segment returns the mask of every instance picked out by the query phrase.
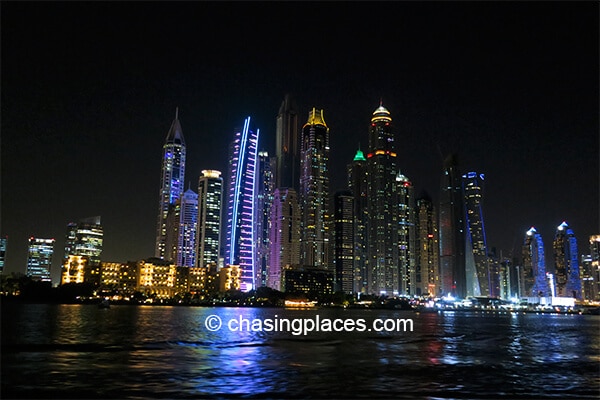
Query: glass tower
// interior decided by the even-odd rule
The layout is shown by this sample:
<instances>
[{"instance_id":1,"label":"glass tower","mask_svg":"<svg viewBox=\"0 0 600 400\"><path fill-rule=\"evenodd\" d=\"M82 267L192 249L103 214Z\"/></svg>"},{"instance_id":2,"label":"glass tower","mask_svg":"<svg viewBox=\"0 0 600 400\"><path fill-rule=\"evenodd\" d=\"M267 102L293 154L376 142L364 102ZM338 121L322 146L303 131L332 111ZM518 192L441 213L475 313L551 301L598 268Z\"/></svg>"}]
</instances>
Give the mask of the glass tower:
<instances>
[{"instance_id":1,"label":"glass tower","mask_svg":"<svg viewBox=\"0 0 600 400\"><path fill-rule=\"evenodd\" d=\"M368 187L367 198L368 219L367 224L367 246L369 277L369 292L378 295L394 295L400 293L399 276L398 216L397 200L395 195L397 187L397 155L395 147L395 139L392 129L392 119L389 111L381 104L373 113L369 130L369 146L367 156L367 183Z\"/></svg>"},{"instance_id":2,"label":"glass tower","mask_svg":"<svg viewBox=\"0 0 600 400\"><path fill-rule=\"evenodd\" d=\"M300 197L303 218L302 231L302 240L301 261L304 265L328 268L328 237L330 212L329 204L329 130L323 118L323 111L313 108L309 113L309 117L302 130Z\"/></svg>"},{"instance_id":3,"label":"glass tower","mask_svg":"<svg viewBox=\"0 0 600 400\"><path fill-rule=\"evenodd\" d=\"M228 197L225 263L229 265L239 265L241 272L240 285L241 291L248 291L254 289L254 281L256 274L255 258L256 248L256 231L255 226L256 218L258 167L258 156L257 149L259 137L259 130L254 131L250 130L250 116L244 120L244 126L242 130L237 132L233 144L233 153L230 164L231 170L229 176L230 181L228 185L229 192Z\"/></svg>"},{"instance_id":4,"label":"glass tower","mask_svg":"<svg viewBox=\"0 0 600 400\"><path fill-rule=\"evenodd\" d=\"M155 248L155 256L164 259L166 254L167 226L167 221L170 209L175 205L178 199L182 196L184 189L184 182L186 151L185 142L178 117L178 109L177 107L174 119L168 132L165 143L163 147L163 152L159 198L159 211L157 221L157 230Z\"/></svg>"},{"instance_id":5,"label":"glass tower","mask_svg":"<svg viewBox=\"0 0 600 400\"><path fill-rule=\"evenodd\" d=\"M198 182L198 214L197 237L197 262L198 266L204 267L210 264L218 265L220 253L221 233L221 212L223 196L223 179L220 171L214 170L203 170Z\"/></svg>"},{"instance_id":6,"label":"glass tower","mask_svg":"<svg viewBox=\"0 0 600 400\"><path fill-rule=\"evenodd\" d=\"M258 156L257 201L257 206L256 210L257 214L256 222L257 242L256 260L255 262L256 268L255 287L266 286L267 272L267 267L269 263L270 247L270 227L269 220L273 198L274 187L273 170L274 158L269 157L268 151L260 151Z\"/></svg>"},{"instance_id":7,"label":"glass tower","mask_svg":"<svg viewBox=\"0 0 600 400\"><path fill-rule=\"evenodd\" d=\"M466 292L467 296L485 296L498 297L499 293L494 292L497 285L490 282L491 278L482 208L482 202L484 175L474 172L470 172L462 176L464 198L465 216L465 260Z\"/></svg>"},{"instance_id":8,"label":"glass tower","mask_svg":"<svg viewBox=\"0 0 600 400\"><path fill-rule=\"evenodd\" d=\"M351 164L347 165L348 177L348 187L354 198L354 222L353 226L354 246L353 252L354 260L354 286L353 293L369 293L368 282L367 253L367 243L366 241L367 233L366 229L368 216L367 199L367 189L368 191L366 168L366 159L363 152L359 148Z\"/></svg>"},{"instance_id":9,"label":"glass tower","mask_svg":"<svg viewBox=\"0 0 600 400\"><path fill-rule=\"evenodd\" d=\"M51 282L50 272L54 250L55 239L46 239L31 237L29 240L28 254L27 269L27 276L35 280Z\"/></svg>"},{"instance_id":10,"label":"glass tower","mask_svg":"<svg viewBox=\"0 0 600 400\"><path fill-rule=\"evenodd\" d=\"M275 187L280 188L294 188L297 193L299 191L300 173L300 153L299 124L297 108L294 98L290 94L286 94L279 110L276 121L276 166L274 170L275 180Z\"/></svg>"},{"instance_id":11,"label":"glass tower","mask_svg":"<svg viewBox=\"0 0 600 400\"><path fill-rule=\"evenodd\" d=\"M103 244L103 230L100 216L82 219L76 223L69 223L67 226L67 231L65 247L65 260L70 256L87 256L89 260L89 265L99 265L101 260L101 256Z\"/></svg>"},{"instance_id":12,"label":"glass tower","mask_svg":"<svg viewBox=\"0 0 600 400\"><path fill-rule=\"evenodd\" d=\"M556 295L560 297L572 297L581 299L581 281L579 271L579 259L577 241L573 231L566 222L562 222L557 228L553 244L554 266L555 270L554 277L556 288Z\"/></svg>"},{"instance_id":13,"label":"glass tower","mask_svg":"<svg viewBox=\"0 0 600 400\"><path fill-rule=\"evenodd\" d=\"M416 286L416 295L422 295L428 294L432 296L436 296L440 293L439 278L439 251L437 221L435 208L429 195L424 192L416 202L416 211L417 215L416 224L416 260L415 264Z\"/></svg>"},{"instance_id":14,"label":"glass tower","mask_svg":"<svg viewBox=\"0 0 600 400\"><path fill-rule=\"evenodd\" d=\"M335 194L334 199L334 212L333 216L334 220L334 253L335 275L335 290L347 293L353 293L354 287L353 258L354 236L354 197L350 191L340 191Z\"/></svg>"},{"instance_id":15,"label":"glass tower","mask_svg":"<svg viewBox=\"0 0 600 400\"><path fill-rule=\"evenodd\" d=\"M196 263L196 239L198 212L198 195L193 190L189 189L180 197L180 211L179 226L177 238L178 239L176 265L179 266L194 267Z\"/></svg>"},{"instance_id":16,"label":"glass tower","mask_svg":"<svg viewBox=\"0 0 600 400\"><path fill-rule=\"evenodd\" d=\"M439 240L440 274L441 294L445 296L449 294L462 298L466 297L465 254L465 241L463 212L464 214L461 178L459 171L458 162L456 154L451 154L445 159L440 188L439 213Z\"/></svg>"},{"instance_id":17,"label":"glass tower","mask_svg":"<svg viewBox=\"0 0 600 400\"><path fill-rule=\"evenodd\" d=\"M412 295L416 294L415 248L415 225L414 212L415 208L414 199L414 189L412 184L408 178L399 171L396 178L397 186L396 193L398 198L396 203L398 207L398 245L399 251L398 255L399 277L399 292L406 295Z\"/></svg>"},{"instance_id":18,"label":"glass tower","mask_svg":"<svg viewBox=\"0 0 600 400\"><path fill-rule=\"evenodd\" d=\"M540 235L533 226L527 231L523 247L523 280L524 284L522 297L545 297L549 296L551 292L548 283L546 275L544 248L543 241Z\"/></svg>"}]
</instances>

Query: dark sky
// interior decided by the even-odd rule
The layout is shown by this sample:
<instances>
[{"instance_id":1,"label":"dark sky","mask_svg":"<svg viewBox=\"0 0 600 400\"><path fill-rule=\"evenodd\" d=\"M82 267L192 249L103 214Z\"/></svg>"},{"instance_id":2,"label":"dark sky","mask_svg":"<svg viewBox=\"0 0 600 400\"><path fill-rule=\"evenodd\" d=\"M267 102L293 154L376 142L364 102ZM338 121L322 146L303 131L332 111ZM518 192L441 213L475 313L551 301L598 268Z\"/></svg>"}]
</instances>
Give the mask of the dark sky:
<instances>
[{"instance_id":1,"label":"dark sky","mask_svg":"<svg viewBox=\"0 0 600 400\"><path fill-rule=\"evenodd\" d=\"M443 155L456 151L463 171L485 173L484 212L489 247L518 256L526 229L535 225L549 250L557 226L565 219L576 233L581 253L588 252L588 236L599 233L599 7L597 2L260 2L65 2L1 2L2 181L1 234L9 236L6 271L25 271L28 236L57 238L53 276L58 276L67 223L100 214L105 233L103 260L121 262L153 256L162 146L177 106L187 146L186 180L195 188L201 169L225 169L228 143L247 115L261 132L261 148L274 152L275 116L286 92L296 96L303 123L312 107L322 108L330 131L333 190L345 189L345 165L351 161L359 145L366 150L368 123L381 98L392 114L401 171L413 181L418 196L425 189L435 201L438 197Z\"/></svg>"}]
</instances>

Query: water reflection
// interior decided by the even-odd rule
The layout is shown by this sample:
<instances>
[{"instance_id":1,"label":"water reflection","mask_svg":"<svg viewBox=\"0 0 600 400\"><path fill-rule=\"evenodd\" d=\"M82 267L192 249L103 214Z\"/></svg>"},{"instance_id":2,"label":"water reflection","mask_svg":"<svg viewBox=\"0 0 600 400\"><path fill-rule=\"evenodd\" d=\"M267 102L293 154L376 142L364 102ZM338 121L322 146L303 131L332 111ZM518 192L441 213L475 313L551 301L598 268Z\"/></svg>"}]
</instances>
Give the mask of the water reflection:
<instances>
[{"instance_id":1,"label":"water reflection","mask_svg":"<svg viewBox=\"0 0 600 400\"><path fill-rule=\"evenodd\" d=\"M425 313L420 315L397 311L341 310L337 309L307 310L133 306L114 306L107 310L81 305L13 305L13 309L2 312L2 391L24 397L71 397L75 392L82 397L122 398L227 396L250 397L288 397L292 394L302 397L467 397L556 397L597 398L600 379L597 374L600 346L599 319L594 316L566 316L459 313ZM378 318L414 318L414 332L313 332L306 336L282 332L231 331L224 329L208 332L203 324L208 315L217 315L225 322L232 319L314 318L317 312L323 318L363 318L369 323Z\"/></svg>"}]
</instances>

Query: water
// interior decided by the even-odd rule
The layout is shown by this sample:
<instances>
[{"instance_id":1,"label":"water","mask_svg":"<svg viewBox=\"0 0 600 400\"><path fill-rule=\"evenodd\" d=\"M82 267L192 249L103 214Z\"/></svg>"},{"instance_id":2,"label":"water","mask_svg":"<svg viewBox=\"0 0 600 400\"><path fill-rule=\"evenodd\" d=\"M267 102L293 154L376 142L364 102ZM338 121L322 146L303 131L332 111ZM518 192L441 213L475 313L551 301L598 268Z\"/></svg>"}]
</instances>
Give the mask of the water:
<instances>
[{"instance_id":1,"label":"water","mask_svg":"<svg viewBox=\"0 0 600 400\"><path fill-rule=\"evenodd\" d=\"M491 398L522 399L552 398L595 399L600 397L600 317L591 315L503 314L477 312L413 313L408 311L320 309L316 310L290 310L270 308L226 308L127 306L114 305L108 310L90 305L8 304L2 304L2 398L365 398L487 399ZM294 335L288 332L230 332L225 325L217 332L209 332L204 325L208 315L218 315L223 321L243 319L321 318L364 319L368 325L376 318L413 319L413 332L313 332L306 335Z\"/></svg>"}]
</instances>

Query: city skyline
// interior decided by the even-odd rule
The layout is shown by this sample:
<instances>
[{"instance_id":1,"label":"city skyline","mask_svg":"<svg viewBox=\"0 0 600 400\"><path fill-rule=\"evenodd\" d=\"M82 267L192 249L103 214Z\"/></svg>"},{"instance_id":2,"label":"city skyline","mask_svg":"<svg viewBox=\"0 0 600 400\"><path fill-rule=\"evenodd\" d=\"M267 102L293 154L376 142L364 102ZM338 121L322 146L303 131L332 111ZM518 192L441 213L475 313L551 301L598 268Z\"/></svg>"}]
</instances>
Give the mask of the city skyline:
<instances>
[{"instance_id":1,"label":"city skyline","mask_svg":"<svg viewBox=\"0 0 600 400\"><path fill-rule=\"evenodd\" d=\"M68 14L53 4L38 5L55 17L38 26L24 20L31 5L2 5L2 235L8 235L6 272L25 272L29 236L56 238L53 278L57 272L67 223L94 215L102 216L104 235L103 261L118 262L148 258L153 254L161 148L176 106L186 139L187 155L185 185L195 188L201 169L227 171L227 145L241 120L250 115L265 144L258 147L274 155L277 110L288 92L298 100L297 113L302 124L311 108L322 109L331 131L331 193L345 189L345 166L351 162L358 149L367 149L369 118L380 102L391 112L398 149L398 166L414 185L416 197L425 189L437 204L444 156L457 152L461 174L476 171L486 175L484 206L487 245L519 258L524 235L534 225L546 243L551 243L557 225L566 220L578 239L580 252L585 253L589 236L598 233L598 49L597 4L397 4L398 11L382 16L380 22L357 32L349 29L359 22L358 13L369 9L366 4L347 5L349 14L337 20L331 32L318 24L334 16L335 4L322 4L316 31L286 31L278 40L283 24L244 20L242 16L248 5L201 5L211 19L231 12L236 42L218 37L219 30L206 19L202 30L183 15L188 6L148 5L142 31L155 41L136 36L136 21L129 27L131 6L87 4L102 17L122 10L107 35L102 35L102 19L88 20L81 5L63 4ZM150 27L162 12L178 22L177 29L164 36ZM305 56L303 43L316 43L318 38L324 41L313 58ZM396 48L382 63L369 60L370 52ZM206 48L201 53L183 39L199 37ZM387 27L395 18L405 23L397 32ZM240 33L250 26L260 27L243 41ZM289 6L300 15L305 9L300 3ZM455 26L451 17L460 17L466 27ZM94 41L99 48L88 49L81 44ZM296 45L283 50L282 45L291 39ZM176 55L185 61L176 66L171 59ZM527 24L536 15L535 31ZM449 28L452 38L439 36Z\"/></svg>"}]
</instances>

